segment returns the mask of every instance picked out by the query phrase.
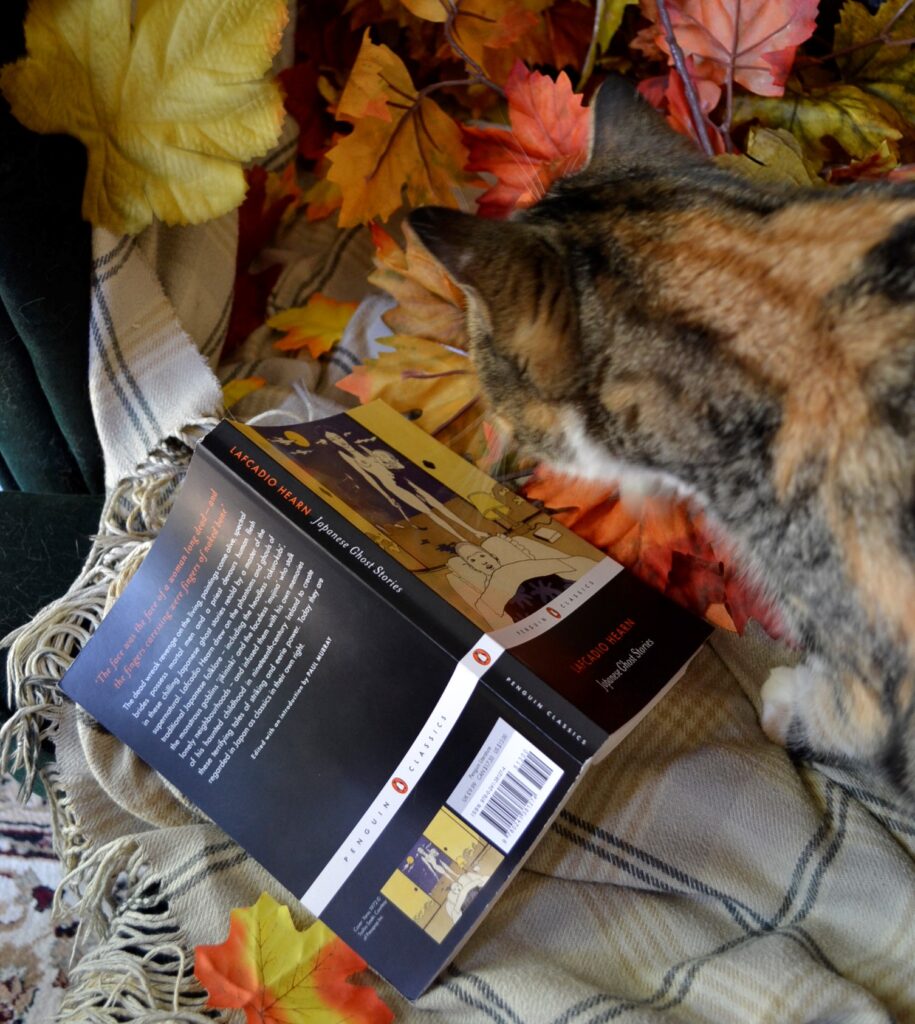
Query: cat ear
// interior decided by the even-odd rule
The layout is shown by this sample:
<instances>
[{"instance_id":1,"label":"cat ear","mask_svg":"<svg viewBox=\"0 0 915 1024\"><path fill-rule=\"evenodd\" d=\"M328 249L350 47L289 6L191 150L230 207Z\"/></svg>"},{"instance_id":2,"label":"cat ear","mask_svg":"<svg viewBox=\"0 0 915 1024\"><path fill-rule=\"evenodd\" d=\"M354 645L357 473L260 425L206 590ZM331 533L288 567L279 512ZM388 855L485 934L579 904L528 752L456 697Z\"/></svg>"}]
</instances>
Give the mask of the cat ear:
<instances>
[{"instance_id":1,"label":"cat ear","mask_svg":"<svg viewBox=\"0 0 915 1024\"><path fill-rule=\"evenodd\" d=\"M473 288L486 297L493 281L493 266L499 264L507 251L519 254L523 250L527 231L524 225L509 221L495 221L447 208L431 206L412 211L408 216L408 223L425 247L438 261L459 285Z\"/></svg>"},{"instance_id":2,"label":"cat ear","mask_svg":"<svg viewBox=\"0 0 915 1024\"><path fill-rule=\"evenodd\" d=\"M611 76L603 82L591 104L593 108L590 157L586 170L599 172L603 169L615 171L625 168L661 166L666 169L677 163L701 163L705 159L696 147L684 136L674 131L667 123L664 117L642 98L629 82L618 76Z\"/></svg>"}]
</instances>

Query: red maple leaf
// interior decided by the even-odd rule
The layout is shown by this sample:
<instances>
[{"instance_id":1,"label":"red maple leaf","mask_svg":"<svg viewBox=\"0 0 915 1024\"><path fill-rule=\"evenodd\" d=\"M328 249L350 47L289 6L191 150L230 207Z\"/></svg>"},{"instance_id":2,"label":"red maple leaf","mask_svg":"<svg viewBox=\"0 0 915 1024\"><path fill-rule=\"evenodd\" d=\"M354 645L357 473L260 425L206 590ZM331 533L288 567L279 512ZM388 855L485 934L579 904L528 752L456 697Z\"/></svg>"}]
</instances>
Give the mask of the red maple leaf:
<instances>
[{"instance_id":1,"label":"red maple leaf","mask_svg":"<svg viewBox=\"0 0 915 1024\"><path fill-rule=\"evenodd\" d=\"M497 178L497 183L480 197L478 211L484 217L503 218L514 209L531 205L540 199L553 181L578 169L586 161L589 135L589 111L583 105L581 96L573 93L571 83L564 71L554 80L536 71L529 71L521 61L516 61L505 87L511 129L463 127L464 140L470 151L466 170L489 172Z\"/></svg>"},{"instance_id":2,"label":"red maple leaf","mask_svg":"<svg viewBox=\"0 0 915 1024\"><path fill-rule=\"evenodd\" d=\"M563 476L541 466L523 490L526 497L540 501L555 518L635 573L638 577L713 624L743 633L750 618L756 619L774 638L784 634L779 618L754 585L739 571L727 549L717 537L713 537L702 512L687 503L664 496L645 498L636 512L625 505L615 484L587 482Z\"/></svg>"},{"instance_id":3,"label":"red maple leaf","mask_svg":"<svg viewBox=\"0 0 915 1024\"><path fill-rule=\"evenodd\" d=\"M262 249L273 239L284 213L296 200L295 192L291 188L276 197L268 198L268 172L262 167L255 165L245 172L249 187L238 214L239 234L233 302L222 354L229 353L242 344L251 332L263 324L265 318L267 302L282 269L278 264L258 269L252 268Z\"/></svg>"},{"instance_id":4,"label":"red maple leaf","mask_svg":"<svg viewBox=\"0 0 915 1024\"><path fill-rule=\"evenodd\" d=\"M675 38L685 54L693 58L697 77L720 84L736 82L758 95L781 96L798 46L811 36L815 26L819 0L741 0L736 4L731 0L667 0ZM644 11L656 24L655 42L665 54L670 54L669 45L658 20L655 3L643 4Z\"/></svg>"},{"instance_id":5,"label":"red maple leaf","mask_svg":"<svg viewBox=\"0 0 915 1024\"><path fill-rule=\"evenodd\" d=\"M318 88L319 71L316 63L306 60L281 71L278 76L284 89L286 110L297 122L299 129L297 148L300 155L307 160L318 160L327 149L334 123L327 111L325 102Z\"/></svg>"},{"instance_id":6,"label":"red maple leaf","mask_svg":"<svg viewBox=\"0 0 915 1024\"><path fill-rule=\"evenodd\" d=\"M667 74L643 80L638 86L639 93L655 108L666 114L666 119L673 129L692 138L698 145L702 145L695 127L689 106L683 81L676 69L672 67ZM721 86L709 80L695 80L700 108L705 116L706 133L716 154L727 150L720 130L707 116L718 104L721 94ZM691 73L695 70L692 59L688 57L687 68Z\"/></svg>"}]
</instances>

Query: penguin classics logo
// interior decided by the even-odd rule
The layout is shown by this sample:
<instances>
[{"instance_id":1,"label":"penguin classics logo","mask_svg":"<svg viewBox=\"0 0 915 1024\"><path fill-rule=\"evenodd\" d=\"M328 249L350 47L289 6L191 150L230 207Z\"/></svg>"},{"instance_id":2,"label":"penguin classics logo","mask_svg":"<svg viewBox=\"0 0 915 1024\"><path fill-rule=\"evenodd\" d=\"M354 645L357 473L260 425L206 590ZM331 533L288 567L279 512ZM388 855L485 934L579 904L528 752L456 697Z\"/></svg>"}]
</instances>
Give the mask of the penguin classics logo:
<instances>
[{"instance_id":1,"label":"penguin classics logo","mask_svg":"<svg viewBox=\"0 0 915 1024\"><path fill-rule=\"evenodd\" d=\"M391 781L392 786L396 792L402 795L406 794L409 789L407 782L398 777L394 777Z\"/></svg>"},{"instance_id":2,"label":"penguin classics logo","mask_svg":"<svg viewBox=\"0 0 915 1024\"><path fill-rule=\"evenodd\" d=\"M546 609L548 614L557 619L561 619L561 614L555 609L549 606Z\"/></svg>"},{"instance_id":3,"label":"penguin classics logo","mask_svg":"<svg viewBox=\"0 0 915 1024\"><path fill-rule=\"evenodd\" d=\"M476 648L472 653L473 659L480 665L485 667L490 664L492 659L490 654L486 651L480 648Z\"/></svg>"}]
</instances>

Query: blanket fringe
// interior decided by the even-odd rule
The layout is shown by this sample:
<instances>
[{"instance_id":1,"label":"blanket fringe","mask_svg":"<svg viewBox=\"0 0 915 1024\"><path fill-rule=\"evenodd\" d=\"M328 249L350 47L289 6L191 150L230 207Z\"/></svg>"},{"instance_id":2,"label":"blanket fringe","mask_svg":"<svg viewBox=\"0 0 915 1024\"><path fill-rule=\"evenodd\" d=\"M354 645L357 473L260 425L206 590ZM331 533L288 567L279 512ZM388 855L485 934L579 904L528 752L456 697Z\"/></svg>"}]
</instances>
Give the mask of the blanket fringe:
<instances>
[{"instance_id":1,"label":"blanket fringe","mask_svg":"<svg viewBox=\"0 0 915 1024\"><path fill-rule=\"evenodd\" d=\"M180 438L169 439L156 448L132 476L121 480L106 500L95 541L82 571L65 595L44 608L32 620L0 640L0 648L8 646L7 670L8 706L17 709L0 730L0 771L23 771L22 796L26 796L33 790L42 744L54 736L64 699L58 688L59 681L145 556L170 511L176 489L186 471L194 444L213 423L208 421L190 425Z\"/></svg>"},{"instance_id":2,"label":"blanket fringe","mask_svg":"<svg viewBox=\"0 0 915 1024\"><path fill-rule=\"evenodd\" d=\"M68 912L82 915L76 944L78 948L86 938L96 943L70 971L70 985L62 1002L57 1020L58 1024L124 1024L128 1022L184 1022L188 1024L213 1024L214 1014L206 1011L207 994L193 975L193 956L187 950L183 934L164 897L161 879L147 872L136 840L126 839L112 842L94 852L63 880L55 898L55 913L61 910L60 894L66 885L81 893L75 906L68 907Z\"/></svg>"}]
</instances>

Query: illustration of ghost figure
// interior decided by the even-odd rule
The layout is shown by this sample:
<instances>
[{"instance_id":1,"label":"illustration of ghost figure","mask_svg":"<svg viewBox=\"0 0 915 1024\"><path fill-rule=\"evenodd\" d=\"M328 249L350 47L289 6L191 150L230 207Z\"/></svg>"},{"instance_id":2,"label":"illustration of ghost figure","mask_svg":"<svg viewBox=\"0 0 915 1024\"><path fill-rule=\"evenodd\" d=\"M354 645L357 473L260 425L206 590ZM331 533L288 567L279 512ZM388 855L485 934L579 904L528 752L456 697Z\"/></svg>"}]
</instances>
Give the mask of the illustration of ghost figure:
<instances>
[{"instance_id":1,"label":"illustration of ghost figure","mask_svg":"<svg viewBox=\"0 0 915 1024\"><path fill-rule=\"evenodd\" d=\"M447 865L439 859L437 855L434 851L427 848L421 848L418 852L419 857L429 868L434 874L440 877L447 877L456 881L460 876Z\"/></svg>"},{"instance_id":2,"label":"illustration of ghost figure","mask_svg":"<svg viewBox=\"0 0 915 1024\"><path fill-rule=\"evenodd\" d=\"M410 479L406 479L402 485L396 472L407 467L392 453L385 449L370 449L361 444L355 446L338 433L328 431L325 435L326 439L341 449L338 454L343 461L357 473L408 521L404 506L425 515L441 529L460 541L465 533L481 540L489 535L485 532L476 530L462 520L436 498Z\"/></svg>"}]
</instances>

